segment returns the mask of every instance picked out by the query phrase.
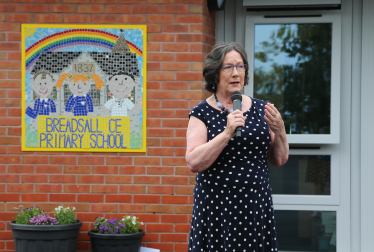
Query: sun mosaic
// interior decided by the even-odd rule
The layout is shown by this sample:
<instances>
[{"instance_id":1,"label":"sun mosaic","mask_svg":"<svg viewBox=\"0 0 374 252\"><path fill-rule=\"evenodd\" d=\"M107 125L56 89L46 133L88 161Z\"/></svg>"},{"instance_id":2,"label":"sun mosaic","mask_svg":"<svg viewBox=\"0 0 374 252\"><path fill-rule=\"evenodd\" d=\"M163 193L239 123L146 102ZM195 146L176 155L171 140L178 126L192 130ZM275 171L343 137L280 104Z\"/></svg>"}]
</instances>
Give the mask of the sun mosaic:
<instances>
[{"instance_id":1,"label":"sun mosaic","mask_svg":"<svg viewBox=\"0 0 374 252\"><path fill-rule=\"evenodd\" d=\"M22 150L27 151L43 150L55 151L145 152L146 146L146 26L83 26L49 25L22 25L23 99L23 127Z\"/></svg>"}]
</instances>

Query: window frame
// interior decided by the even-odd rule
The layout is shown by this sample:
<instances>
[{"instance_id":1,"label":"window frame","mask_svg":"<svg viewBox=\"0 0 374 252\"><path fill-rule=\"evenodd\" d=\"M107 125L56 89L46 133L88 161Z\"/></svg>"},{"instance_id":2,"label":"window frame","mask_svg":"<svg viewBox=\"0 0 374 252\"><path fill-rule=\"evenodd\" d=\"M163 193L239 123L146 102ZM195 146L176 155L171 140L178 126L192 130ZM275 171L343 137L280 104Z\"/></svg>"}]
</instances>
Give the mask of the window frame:
<instances>
[{"instance_id":1,"label":"window frame","mask_svg":"<svg viewBox=\"0 0 374 252\"><path fill-rule=\"evenodd\" d=\"M332 23L332 36L331 83L330 134L287 134L287 139L290 144L340 144L340 91L341 45L341 15L337 13L331 13L311 11L305 11L302 18L293 12L277 12L275 17L273 12L263 12L259 13L255 12L247 12L245 23L246 24L245 37L245 47L248 55L248 59L254 60L254 33L256 24L275 24L322 23ZM254 66L253 62L249 64L249 85L244 87L244 94L253 97L253 88Z\"/></svg>"}]
</instances>

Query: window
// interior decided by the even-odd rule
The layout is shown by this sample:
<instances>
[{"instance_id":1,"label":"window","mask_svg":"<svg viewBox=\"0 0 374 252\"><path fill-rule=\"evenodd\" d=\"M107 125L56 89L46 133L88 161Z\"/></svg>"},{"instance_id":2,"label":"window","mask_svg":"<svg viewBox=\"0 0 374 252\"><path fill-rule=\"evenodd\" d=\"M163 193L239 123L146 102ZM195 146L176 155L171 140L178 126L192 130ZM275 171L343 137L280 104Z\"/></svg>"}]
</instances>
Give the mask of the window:
<instances>
[{"instance_id":1,"label":"window","mask_svg":"<svg viewBox=\"0 0 374 252\"><path fill-rule=\"evenodd\" d=\"M318 15L302 17L289 15L282 16L262 15L247 15L246 49L249 59L254 59L253 64L249 64L250 81L253 85L245 89L245 93L256 98L274 103L282 115L284 120L288 139L290 143L306 144L339 143L339 134L340 112L339 108L340 98L340 23L339 16L334 14Z\"/></svg>"}]
</instances>

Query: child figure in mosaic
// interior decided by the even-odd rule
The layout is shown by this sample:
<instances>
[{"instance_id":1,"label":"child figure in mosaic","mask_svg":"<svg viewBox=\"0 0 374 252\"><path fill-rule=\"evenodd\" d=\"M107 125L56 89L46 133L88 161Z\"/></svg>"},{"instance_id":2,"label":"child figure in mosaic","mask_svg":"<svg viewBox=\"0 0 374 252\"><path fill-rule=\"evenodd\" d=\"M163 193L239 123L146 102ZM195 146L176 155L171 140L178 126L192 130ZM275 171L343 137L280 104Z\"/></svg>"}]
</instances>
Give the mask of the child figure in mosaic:
<instances>
[{"instance_id":1,"label":"child figure in mosaic","mask_svg":"<svg viewBox=\"0 0 374 252\"><path fill-rule=\"evenodd\" d=\"M90 79L94 80L96 85L96 89L100 89L104 86L104 82L102 80L99 76L95 74L87 76L81 75L73 75L73 76L69 73L64 73L59 79L56 86L61 89L62 83L66 78L69 78L69 88L72 94L68 99L66 104L64 116L70 117L75 116L82 116L95 117L94 108L93 102L91 97L88 93L91 88Z\"/></svg>"},{"instance_id":2,"label":"child figure in mosaic","mask_svg":"<svg viewBox=\"0 0 374 252\"><path fill-rule=\"evenodd\" d=\"M33 110L27 103L26 114L35 120L38 115L48 115L52 117L57 117L56 109L56 105L52 99L48 98L52 92L54 85L54 81L53 77L49 71L43 69L37 72L34 77L31 83L31 87L40 98L36 99L34 105Z\"/></svg>"},{"instance_id":3,"label":"child figure in mosaic","mask_svg":"<svg viewBox=\"0 0 374 252\"><path fill-rule=\"evenodd\" d=\"M109 77L109 81L108 86L110 92L113 96L113 98L106 102L105 106L104 104L103 114L102 116L106 117L115 116L120 117L124 117L128 116L127 111L130 110L135 114L139 113L142 107L142 102L138 99L135 105L127 98L131 93L135 85L135 80L134 76L130 73L126 73L121 71Z\"/></svg>"}]
</instances>

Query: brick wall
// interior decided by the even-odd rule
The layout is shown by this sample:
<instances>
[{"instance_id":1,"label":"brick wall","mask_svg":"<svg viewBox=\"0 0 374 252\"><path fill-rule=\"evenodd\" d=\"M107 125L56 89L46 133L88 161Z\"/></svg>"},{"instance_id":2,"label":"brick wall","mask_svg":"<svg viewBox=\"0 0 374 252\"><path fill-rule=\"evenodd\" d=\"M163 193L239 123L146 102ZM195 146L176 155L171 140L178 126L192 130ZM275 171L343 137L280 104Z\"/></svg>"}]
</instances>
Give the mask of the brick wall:
<instances>
[{"instance_id":1,"label":"brick wall","mask_svg":"<svg viewBox=\"0 0 374 252\"><path fill-rule=\"evenodd\" d=\"M215 42L214 35L215 24L214 15L210 14L206 6L206 0L0 0L0 251L14 251L14 244L9 223L14 215L13 208L21 204L26 207L37 206L47 211L52 211L58 205L75 206L78 212L77 217L83 221L78 247L81 252L90 250L87 231L96 217L119 211L119 215L134 214L145 223L146 236L142 239L144 245L166 251L187 251L187 243L192 207L192 194L195 175L189 172L184 158L186 143L185 137L189 110L203 98L201 73L203 58ZM147 117L147 153L84 153L62 152L21 152L21 146L21 23L108 24L146 24L148 28Z\"/></svg>"}]
</instances>

